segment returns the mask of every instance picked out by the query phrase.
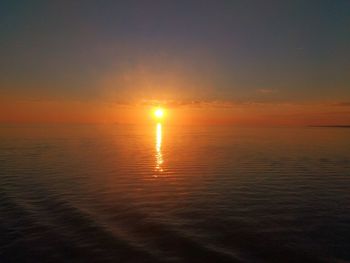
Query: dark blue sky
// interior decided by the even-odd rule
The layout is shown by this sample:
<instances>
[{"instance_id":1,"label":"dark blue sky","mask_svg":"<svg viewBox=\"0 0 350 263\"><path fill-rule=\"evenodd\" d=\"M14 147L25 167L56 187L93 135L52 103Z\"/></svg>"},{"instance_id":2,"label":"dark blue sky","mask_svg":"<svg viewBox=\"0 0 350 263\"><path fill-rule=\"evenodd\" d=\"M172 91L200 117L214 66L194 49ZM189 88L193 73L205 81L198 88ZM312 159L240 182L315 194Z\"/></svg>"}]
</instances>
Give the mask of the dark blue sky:
<instances>
[{"instance_id":1,"label":"dark blue sky","mask_svg":"<svg viewBox=\"0 0 350 263\"><path fill-rule=\"evenodd\" d=\"M295 102L332 100L341 102L350 100L350 1L346 0L240 1L188 1L145 1L12 1L0 2L0 95L14 94L34 99L45 98L75 100L105 100L125 101L137 99L214 100Z\"/></svg>"}]
</instances>

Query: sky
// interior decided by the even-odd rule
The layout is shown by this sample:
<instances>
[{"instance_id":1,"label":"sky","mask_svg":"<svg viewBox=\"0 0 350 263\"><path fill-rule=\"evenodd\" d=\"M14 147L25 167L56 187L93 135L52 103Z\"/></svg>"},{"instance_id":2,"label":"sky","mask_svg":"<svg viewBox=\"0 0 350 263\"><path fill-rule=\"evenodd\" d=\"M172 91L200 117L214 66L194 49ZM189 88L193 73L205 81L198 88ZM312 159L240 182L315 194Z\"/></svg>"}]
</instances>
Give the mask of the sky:
<instances>
[{"instance_id":1,"label":"sky","mask_svg":"<svg viewBox=\"0 0 350 263\"><path fill-rule=\"evenodd\" d=\"M295 0L291 1L229 0L196 0L58 1L30 1L2 0L0 6L0 122L67 122L128 123L147 122L147 108L158 105L165 107L173 121L189 123L280 125L350 125L350 0Z\"/></svg>"}]
</instances>

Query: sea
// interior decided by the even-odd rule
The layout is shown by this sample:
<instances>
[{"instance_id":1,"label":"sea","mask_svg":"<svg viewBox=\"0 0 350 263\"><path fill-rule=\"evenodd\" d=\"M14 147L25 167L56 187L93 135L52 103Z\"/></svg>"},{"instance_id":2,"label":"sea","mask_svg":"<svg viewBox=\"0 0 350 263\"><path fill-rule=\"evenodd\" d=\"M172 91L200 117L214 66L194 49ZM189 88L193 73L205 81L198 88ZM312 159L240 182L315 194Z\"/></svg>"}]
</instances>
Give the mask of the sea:
<instances>
[{"instance_id":1,"label":"sea","mask_svg":"<svg viewBox=\"0 0 350 263\"><path fill-rule=\"evenodd\" d=\"M154 123L147 125L72 125L6 124L0 126L0 263L83 262L195 262L350 262L350 129L339 127L268 127L204 126L175 126L165 123Z\"/></svg>"}]
</instances>

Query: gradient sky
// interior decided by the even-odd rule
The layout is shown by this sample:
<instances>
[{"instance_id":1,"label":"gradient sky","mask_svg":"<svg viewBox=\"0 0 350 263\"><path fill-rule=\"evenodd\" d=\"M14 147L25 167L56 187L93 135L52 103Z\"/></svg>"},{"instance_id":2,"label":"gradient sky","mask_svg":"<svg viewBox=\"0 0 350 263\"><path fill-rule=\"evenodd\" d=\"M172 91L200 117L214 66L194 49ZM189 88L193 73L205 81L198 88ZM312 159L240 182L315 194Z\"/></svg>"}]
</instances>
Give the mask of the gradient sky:
<instances>
[{"instance_id":1,"label":"gradient sky","mask_svg":"<svg viewBox=\"0 0 350 263\"><path fill-rule=\"evenodd\" d=\"M177 0L101 1L5 1L0 2L0 122L42 121L97 122L102 121L123 122L135 115L135 120L141 119L141 107L159 103L183 112L181 116L191 116L188 121L212 122L296 124L350 124L350 1L346 0L236 1ZM190 108L186 114L183 108Z\"/></svg>"}]
</instances>

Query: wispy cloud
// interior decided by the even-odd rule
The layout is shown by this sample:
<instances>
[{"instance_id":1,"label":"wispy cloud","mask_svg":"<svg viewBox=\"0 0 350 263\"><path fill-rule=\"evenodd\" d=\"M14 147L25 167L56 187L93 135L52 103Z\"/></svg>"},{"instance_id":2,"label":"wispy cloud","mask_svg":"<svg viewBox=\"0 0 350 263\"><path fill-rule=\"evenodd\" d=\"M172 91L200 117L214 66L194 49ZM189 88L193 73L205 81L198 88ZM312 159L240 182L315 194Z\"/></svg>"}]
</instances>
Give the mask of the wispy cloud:
<instances>
[{"instance_id":1,"label":"wispy cloud","mask_svg":"<svg viewBox=\"0 0 350 263\"><path fill-rule=\"evenodd\" d=\"M291 105L291 103L285 102L275 103L277 102L266 102L256 101L252 100L248 101L218 100L144 100L134 105L149 106L160 106L168 108L192 107L195 108L230 108L246 106L249 107L255 106L278 105Z\"/></svg>"},{"instance_id":2,"label":"wispy cloud","mask_svg":"<svg viewBox=\"0 0 350 263\"><path fill-rule=\"evenodd\" d=\"M332 106L346 107L350 107L350 102L336 102L338 103L333 103Z\"/></svg>"},{"instance_id":3,"label":"wispy cloud","mask_svg":"<svg viewBox=\"0 0 350 263\"><path fill-rule=\"evenodd\" d=\"M259 89L256 91L263 94L267 94L276 93L276 90L272 89Z\"/></svg>"}]
</instances>

